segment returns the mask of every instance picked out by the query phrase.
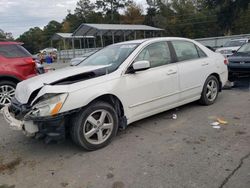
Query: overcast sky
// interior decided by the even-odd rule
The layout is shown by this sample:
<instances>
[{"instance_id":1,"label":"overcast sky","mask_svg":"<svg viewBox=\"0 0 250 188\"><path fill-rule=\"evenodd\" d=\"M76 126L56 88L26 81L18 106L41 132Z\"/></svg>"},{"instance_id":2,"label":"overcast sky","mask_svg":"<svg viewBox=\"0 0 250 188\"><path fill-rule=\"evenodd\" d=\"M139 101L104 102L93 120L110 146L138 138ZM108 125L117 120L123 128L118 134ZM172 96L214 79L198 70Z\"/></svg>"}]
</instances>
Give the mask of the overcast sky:
<instances>
[{"instance_id":1,"label":"overcast sky","mask_svg":"<svg viewBox=\"0 0 250 188\"><path fill-rule=\"evenodd\" d=\"M19 35L33 27L37 26L43 28L49 21L54 20L59 21L57 22L62 22L63 18L67 15L67 10L69 10L73 13L76 6L77 0L0 0L0 13L1 17L0 22L0 28L6 32L11 32L16 39ZM134 0L138 3L144 6L146 5L146 0Z\"/></svg>"}]
</instances>

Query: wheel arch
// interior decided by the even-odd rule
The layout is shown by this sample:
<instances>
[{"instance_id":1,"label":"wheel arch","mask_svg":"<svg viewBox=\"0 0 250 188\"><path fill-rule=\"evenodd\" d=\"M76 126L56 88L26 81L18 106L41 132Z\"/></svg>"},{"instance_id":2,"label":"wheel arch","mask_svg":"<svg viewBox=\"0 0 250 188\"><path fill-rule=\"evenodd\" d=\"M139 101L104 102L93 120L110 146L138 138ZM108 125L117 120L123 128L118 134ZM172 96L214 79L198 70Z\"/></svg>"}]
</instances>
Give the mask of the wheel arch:
<instances>
[{"instance_id":1,"label":"wheel arch","mask_svg":"<svg viewBox=\"0 0 250 188\"><path fill-rule=\"evenodd\" d=\"M218 73L213 73L208 76L210 77L211 76L215 76L217 79L219 83L219 92L223 91L222 90L222 83L220 77Z\"/></svg>"},{"instance_id":2,"label":"wheel arch","mask_svg":"<svg viewBox=\"0 0 250 188\"><path fill-rule=\"evenodd\" d=\"M120 112L122 116L125 114L122 102L121 101L116 95L110 94L105 94L100 96L99 96L90 102L91 103L98 101L101 101L106 102L110 104L117 110L116 108L119 107L115 105L119 105Z\"/></svg>"},{"instance_id":3,"label":"wheel arch","mask_svg":"<svg viewBox=\"0 0 250 188\"><path fill-rule=\"evenodd\" d=\"M11 76L7 75L9 76L5 75L0 75L0 81L11 81L17 84L17 82L18 84L21 80L14 76Z\"/></svg>"},{"instance_id":4,"label":"wheel arch","mask_svg":"<svg viewBox=\"0 0 250 188\"><path fill-rule=\"evenodd\" d=\"M119 120L119 127L125 129L127 125L127 119L125 115L124 105L123 105L121 101L116 95L112 94L104 94L100 96L99 96L90 102L89 104L93 103L97 101L101 101L106 102L113 106L114 108L117 112Z\"/></svg>"}]
</instances>

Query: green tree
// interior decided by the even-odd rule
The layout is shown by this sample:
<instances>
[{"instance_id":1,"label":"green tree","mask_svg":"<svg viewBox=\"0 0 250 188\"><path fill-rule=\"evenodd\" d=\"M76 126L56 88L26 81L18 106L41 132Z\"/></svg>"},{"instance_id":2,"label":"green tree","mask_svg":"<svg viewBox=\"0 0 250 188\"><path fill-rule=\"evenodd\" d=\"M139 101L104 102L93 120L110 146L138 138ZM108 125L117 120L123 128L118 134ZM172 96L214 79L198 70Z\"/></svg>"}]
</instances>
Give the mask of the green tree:
<instances>
[{"instance_id":1,"label":"green tree","mask_svg":"<svg viewBox=\"0 0 250 188\"><path fill-rule=\"evenodd\" d=\"M94 4L89 1L91 0L79 0L76 5L75 14L78 17L83 21L81 22L88 22L88 19L91 18L92 13L93 14L95 7L95 5Z\"/></svg>"},{"instance_id":2,"label":"green tree","mask_svg":"<svg viewBox=\"0 0 250 188\"><path fill-rule=\"evenodd\" d=\"M223 29L225 35L231 35L232 33L232 27L235 20L239 19L240 15L241 12L247 10L249 7L249 0L205 0L203 4L211 9L215 9L216 11L218 22L221 28L222 29Z\"/></svg>"},{"instance_id":3,"label":"green tree","mask_svg":"<svg viewBox=\"0 0 250 188\"><path fill-rule=\"evenodd\" d=\"M125 11L124 15L121 15L121 23L126 24L142 24L144 21L143 8L139 5L135 4L137 3L134 3L134 2L130 4Z\"/></svg>"},{"instance_id":4,"label":"green tree","mask_svg":"<svg viewBox=\"0 0 250 188\"><path fill-rule=\"evenodd\" d=\"M101 11L105 16L105 22L110 23L119 23L119 16L120 18L119 10L124 9L133 1L129 0L97 0L96 2L96 6L98 10L102 10Z\"/></svg>"},{"instance_id":5,"label":"green tree","mask_svg":"<svg viewBox=\"0 0 250 188\"><path fill-rule=\"evenodd\" d=\"M217 36L219 30L216 21L217 18L213 11L202 7L202 0L173 0L171 1L149 1L150 5L148 9L148 14L146 15L145 22L147 24L165 29L167 36L178 36L182 37L195 38L213 36Z\"/></svg>"},{"instance_id":6,"label":"green tree","mask_svg":"<svg viewBox=\"0 0 250 188\"><path fill-rule=\"evenodd\" d=\"M246 34L250 33L250 23L249 25L250 17L250 10L246 11L241 11L239 15L239 18L235 20L234 21L232 27L232 33L235 34Z\"/></svg>"},{"instance_id":7,"label":"green tree","mask_svg":"<svg viewBox=\"0 0 250 188\"><path fill-rule=\"evenodd\" d=\"M155 21L156 15L159 14L159 9L161 2L160 0L146 0L146 1L149 6L147 9L147 13L145 17L144 24L152 26L156 26L158 24Z\"/></svg>"},{"instance_id":8,"label":"green tree","mask_svg":"<svg viewBox=\"0 0 250 188\"><path fill-rule=\"evenodd\" d=\"M35 27L30 29L26 32L21 35L20 36L20 37L16 40L24 43L23 45L26 49L32 53L38 53L39 51L40 50L46 46L43 45L44 41L43 32L39 27Z\"/></svg>"},{"instance_id":9,"label":"green tree","mask_svg":"<svg viewBox=\"0 0 250 188\"><path fill-rule=\"evenodd\" d=\"M53 20L51 21L44 27L43 31L43 35L44 43L45 47L51 46L50 45L51 40L50 42L50 40L52 36L56 33L61 31L62 27L62 24L56 21Z\"/></svg>"},{"instance_id":10,"label":"green tree","mask_svg":"<svg viewBox=\"0 0 250 188\"><path fill-rule=\"evenodd\" d=\"M82 23L83 23L82 19L75 14L73 14L69 11L67 15L64 20L63 19L61 31L63 32L67 32L71 33L75 31L80 25Z\"/></svg>"}]
</instances>

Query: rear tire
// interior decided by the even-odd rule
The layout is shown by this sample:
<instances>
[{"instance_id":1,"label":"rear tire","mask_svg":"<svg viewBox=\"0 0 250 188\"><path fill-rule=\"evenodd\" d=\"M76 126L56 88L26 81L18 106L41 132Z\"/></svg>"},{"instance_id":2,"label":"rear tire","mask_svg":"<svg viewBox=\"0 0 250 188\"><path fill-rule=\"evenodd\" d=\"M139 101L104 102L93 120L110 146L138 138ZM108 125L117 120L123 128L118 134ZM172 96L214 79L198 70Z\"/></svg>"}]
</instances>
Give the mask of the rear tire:
<instances>
[{"instance_id":1,"label":"rear tire","mask_svg":"<svg viewBox=\"0 0 250 188\"><path fill-rule=\"evenodd\" d=\"M0 108L4 107L3 106L11 103L11 98L13 98L15 94L15 89L17 84L15 82L6 80L2 80L4 81L0 81Z\"/></svg>"},{"instance_id":2,"label":"rear tire","mask_svg":"<svg viewBox=\"0 0 250 188\"><path fill-rule=\"evenodd\" d=\"M200 101L199 99L200 104L205 105L209 105L213 104L216 100L218 96L219 90L219 82L217 78L215 76L211 75L212 76L209 76L205 82L204 86L203 87L203 92L202 90Z\"/></svg>"},{"instance_id":3,"label":"rear tire","mask_svg":"<svg viewBox=\"0 0 250 188\"><path fill-rule=\"evenodd\" d=\"M89 105L74 116L72 119L71 132L70 130L72 140L78 145L85 149L90 151L99 149L104 147L108 145L116 134L118 129L118 117L116 112L114 108L109 104L105 102L98 101Z\"/></svg>"}]
</instances>

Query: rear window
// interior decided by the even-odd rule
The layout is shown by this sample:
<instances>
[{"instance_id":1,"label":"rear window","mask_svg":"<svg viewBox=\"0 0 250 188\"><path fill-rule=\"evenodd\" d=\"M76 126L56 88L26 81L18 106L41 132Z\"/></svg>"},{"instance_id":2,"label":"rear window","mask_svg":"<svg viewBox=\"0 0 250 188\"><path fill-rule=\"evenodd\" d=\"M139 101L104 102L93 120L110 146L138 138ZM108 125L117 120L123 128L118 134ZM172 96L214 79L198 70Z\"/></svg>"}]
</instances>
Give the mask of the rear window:
<instances>
[{"instance_id":1,"label":"rear window","mask_svg":"<svg viewBox=\"0 0 250 188\"><path fill-rule=\"evenodd\" d=\"M1 55L8 58L13 58L26 57L30 57L31 55L25 48L19 45L13 44L10 44L6 45L0 45L0 55Z\"/></svg>"}]
</instances>

